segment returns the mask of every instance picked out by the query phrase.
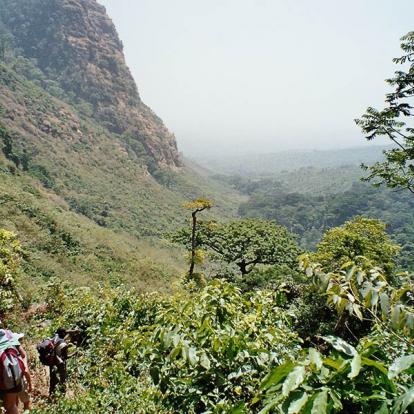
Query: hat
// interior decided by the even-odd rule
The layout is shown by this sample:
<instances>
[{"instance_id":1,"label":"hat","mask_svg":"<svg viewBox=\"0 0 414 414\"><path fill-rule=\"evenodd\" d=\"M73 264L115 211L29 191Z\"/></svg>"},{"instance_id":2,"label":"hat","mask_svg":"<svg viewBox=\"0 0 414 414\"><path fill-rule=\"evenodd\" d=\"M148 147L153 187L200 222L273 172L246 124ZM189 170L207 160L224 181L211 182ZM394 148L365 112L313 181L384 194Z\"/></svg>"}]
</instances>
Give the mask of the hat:
<instances>
[{"instance_id":1,"label":"hat","mask_svg":"<svg viewBox=\"0 0 414 414\"><path fill-rule=\"evenodd\" d=\"M19 341L25 335L22 333L13 333L12 331L4 329L0 329L0 343L2 343L8 341L13 341L11 342Z\"/></svg>"}]
</instances>

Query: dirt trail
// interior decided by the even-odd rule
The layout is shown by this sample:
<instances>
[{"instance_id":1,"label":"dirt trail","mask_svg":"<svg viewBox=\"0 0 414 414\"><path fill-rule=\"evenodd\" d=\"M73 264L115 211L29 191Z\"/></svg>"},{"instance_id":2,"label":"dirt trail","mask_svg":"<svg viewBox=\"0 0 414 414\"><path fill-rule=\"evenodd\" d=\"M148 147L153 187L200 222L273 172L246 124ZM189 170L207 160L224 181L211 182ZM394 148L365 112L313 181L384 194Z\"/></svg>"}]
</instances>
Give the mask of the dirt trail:
<instances>
[{"instance_id":1,"label":"dirt trail","mask_svg":"<svg viewBox=\"0 0 414 414\"><path fill-rule=\"evenodd\" d=\"M48 393L49 375L48 368L42 365L38 359L38 356L35 344L30 344L25 346L28 356L29 368L31 373L33 389L33 392L31 396L32 400L32 407L40 408L46 405L48 401ZM19 408L19 412L23 413L23 406L20 402Z\"/></svg>"}]
</instances>

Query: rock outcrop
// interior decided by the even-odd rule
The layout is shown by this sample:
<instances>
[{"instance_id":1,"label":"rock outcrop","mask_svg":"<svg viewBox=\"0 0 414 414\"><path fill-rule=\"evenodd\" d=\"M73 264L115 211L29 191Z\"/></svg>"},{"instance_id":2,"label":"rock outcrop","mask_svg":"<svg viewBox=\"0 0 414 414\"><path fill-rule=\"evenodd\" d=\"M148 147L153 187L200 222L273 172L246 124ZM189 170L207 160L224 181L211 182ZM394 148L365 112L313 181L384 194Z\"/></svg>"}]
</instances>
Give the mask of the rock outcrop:
<instances>
[{"instance_id":1,"label":"rock outcrop","mask_svg":"<svg viewBox=\"0 0 414 414\"><path fill-rule=\"evenodd\" d=\"M150 157L157 167L179 167L180 163L175 137L170 133L161 120L141 100L135 83L125 62L122 45L113 23L106 13L106 9L94 0L0 0L0 21L4 30L11 34L11 43L16 50L26 58L35 60L37 66L43 73L47 82L53 82L67 94L67 98L90 111L91 116L112 133L116 134L130 143L135 141L135 147L141 148L146 157Z\"/></svg>"}]
</instances>

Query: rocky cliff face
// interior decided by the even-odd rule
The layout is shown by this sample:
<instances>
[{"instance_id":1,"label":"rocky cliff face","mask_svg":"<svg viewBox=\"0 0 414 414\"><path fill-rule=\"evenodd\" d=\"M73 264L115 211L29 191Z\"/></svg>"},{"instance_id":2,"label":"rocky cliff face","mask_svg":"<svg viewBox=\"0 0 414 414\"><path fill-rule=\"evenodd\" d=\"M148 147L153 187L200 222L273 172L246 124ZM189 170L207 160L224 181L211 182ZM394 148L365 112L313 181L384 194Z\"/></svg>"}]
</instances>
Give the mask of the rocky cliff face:
<instances>
[{"instance_id":1,"label":"rocky cliff face","mask_svg":"<svg viewBox=\"0 0 414 414\"><path fill-rule=\"evenodd\" d=\"M91 116L112 133L117 134L134 148L138 148L155 162L158 167L178 167L180 163L175 138L167 129L159 117L141 101L136 85L125 63L122 44L111 20L107 15L105 9L94 0L0 0L0 20L4 30L11 34L11 43L16 51L26 58L33 59L44 76L43 82L53 82L66 92L67 98L76 103L81 110L89 111Z\"/></svg>"}]
</instances>

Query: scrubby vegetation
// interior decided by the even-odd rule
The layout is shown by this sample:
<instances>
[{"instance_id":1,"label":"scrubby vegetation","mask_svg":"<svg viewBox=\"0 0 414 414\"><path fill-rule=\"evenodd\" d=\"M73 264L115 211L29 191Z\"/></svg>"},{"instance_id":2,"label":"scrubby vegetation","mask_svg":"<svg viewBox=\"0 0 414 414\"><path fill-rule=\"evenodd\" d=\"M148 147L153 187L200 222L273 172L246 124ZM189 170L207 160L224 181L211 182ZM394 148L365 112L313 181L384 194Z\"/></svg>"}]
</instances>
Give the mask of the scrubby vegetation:
<instances>
[{"instance_id":1,"label":"scrubby vegetation","mask_svg":"<svg viewBox=\"0 0 414 414\"><path fill-rule=\"evenodd\" d=\"M380 151L356 152L313 153L314 159L308 164L309 153L254 160L237 176L203 177L181 163L174 139L156 115L142 103L122 56L122 47L111 22L96 1L0 0L0 25L0 318L6 327L25 330L33 342L64 326L77 329L77 353L69 362L69 393L49 399L36 395L34 413L171 413L400 414L414 413L414 277L410 272L414 267L413 130L400 119L411 116L413 73L414 34L403 38L404 55L395 62L412 64L408 72L399 71L389 83L396 90L387 97L388 107L381 111L370 109L358 122L369 139L385 134L398 148L387 148L384 160L369 167L369 180L408 192L402 193L355 182L360 173L353 165L363 153L366 162L377 162ZM48 31L39 25L50 5ZM184 248L189 255L189 272L184 264ZM287 166L305 169L281 172ZM339 164L345 155L351 166ZM160 238L168 234L170 242Z\"/></svg>"},{"instance_id":2,"label":"scrubby vegetation","mask_svg":"<svg viewBox=\"0 0 414 414\"><path fill-rule=\"evenodd\" d=\"M296 284L297 293L293 295L287 286L242 293L237 284L218 279L211 281L201 290L193 282L167 297L156 294L139 295L126 288L103 288L97 293L87 288L67 289L61 286L51 286L47 316L52 318L54 326L69 325L82 329L84 337L78 356L71 363L71 386L74 397L59 398L51 407L58 413L86 412L245 413L375 413L382 412L405 413L414 400L413 392L414 358L411 354L414 330L413 283L407 274L395 275L391 278L376 266L377 262L357 255L354 262L338 263L330 269L312 262L306 255L302 259L301 282ZM331 323L308 331L302 329L307 318L318 319L325 312L313 313L308 303L318 303L329 310ZM50 403L40 407L35 412L50 412ZM369 252L368 246L361 253Z\"/></svg>"},{"instance_id":3,"label":"scrubby vegetation","mask_svg":"<svg viewBox=\"0 0 414 414\"><path fill-rule=\"evenodd\" d=\"M72 413L76 412L161 413L385 413L408 413L413 402L414 358L412 351L414 336L414 289L412 277L407 273L396 273L394 264L399 249L386 235L384 225L377 221L358 217L342 226L328 231L315 253L302 255L296 267L290 262L292 276L281 271L281 263L258 262L250 272L224 280L219 273L201 288L194 279L184 284L177 283L172 294L139 294L129 286L90 288L77 288L55 280L49 283L45 298L46 306L32 316L30 323L34 325L46 319L53 321L46 334L61 326L78 328L82 334L76 357L70 361L70 393L51 402L37 401L35 412ZM247 238L233 236L247 231L251 242L260 242L260 238L286 248L293 255L299 252L285 231L272 241L263 233L266 221L242 220L237 224L232 222L226 232L220 232L224 246L243 252ZM2 282L10 292L14 290L18 259L22 253L14 235L3 231L3 260L13 283ZM196 229L197 240L204 240L204 247L218 237L214 230L218 224L213 222L213 232L206 221ZM266 272L273 276L258 287L252 278L254 288L250 289L243 279ZM21 298L11 295L13 303L7 302L16 311ZM269 221L266 232L279 230ZM281 257L288 258L287 250Z\"/></svg>"}]
</instances>

